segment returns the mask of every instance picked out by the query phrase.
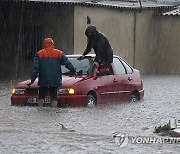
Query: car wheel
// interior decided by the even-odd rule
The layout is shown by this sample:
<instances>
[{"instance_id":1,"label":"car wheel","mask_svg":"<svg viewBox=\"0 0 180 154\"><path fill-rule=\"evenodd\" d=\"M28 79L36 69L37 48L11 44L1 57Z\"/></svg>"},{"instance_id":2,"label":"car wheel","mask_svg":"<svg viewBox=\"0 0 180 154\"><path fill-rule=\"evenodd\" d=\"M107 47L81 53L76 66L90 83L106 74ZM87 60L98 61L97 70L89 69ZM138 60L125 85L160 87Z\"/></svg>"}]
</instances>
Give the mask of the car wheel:
<instances>
[{"instance_id":1,"label":"car wheel","mask_svg":"<svg viewBox=\"0 0 180 154\"><path fill-rule=\"evenodd\" d=\"M87 95L86 106L89 107L94 107L96 104L96 97L94 95L90 94Z\"/></svg>"},{"instance_id":2,"label":"car wheel","mask_svg":"<svg viewBox=\"0 0 180 154\"><path fill-rule=\"evenodd\" d=\"M138 101L138 97L134 94L133 95L132 93L130 102L137 102Z\"/></svg>"}]
</instances>

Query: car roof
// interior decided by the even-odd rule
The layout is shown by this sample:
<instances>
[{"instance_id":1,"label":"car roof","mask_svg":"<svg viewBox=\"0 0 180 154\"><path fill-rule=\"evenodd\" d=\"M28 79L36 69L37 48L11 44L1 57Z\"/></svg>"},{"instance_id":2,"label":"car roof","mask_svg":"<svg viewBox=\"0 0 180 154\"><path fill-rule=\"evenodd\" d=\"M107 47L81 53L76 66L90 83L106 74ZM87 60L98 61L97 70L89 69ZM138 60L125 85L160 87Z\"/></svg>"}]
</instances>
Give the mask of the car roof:
<instances>
[{"instance_id":1,"label":"car roof","mask_svg":"<svg viewBox=\"0 0 180 154\"><path fill-rule=\"evenodd\" d=\"M72 55L67 55L67 57L79 57L83 54L70 54ZM93 58L97 55L93 54L87 54L86 57L91 57ZM112 56L114 57L118 57L121 58L119 56L115 55Z\"/></svg>"}]
</instances>

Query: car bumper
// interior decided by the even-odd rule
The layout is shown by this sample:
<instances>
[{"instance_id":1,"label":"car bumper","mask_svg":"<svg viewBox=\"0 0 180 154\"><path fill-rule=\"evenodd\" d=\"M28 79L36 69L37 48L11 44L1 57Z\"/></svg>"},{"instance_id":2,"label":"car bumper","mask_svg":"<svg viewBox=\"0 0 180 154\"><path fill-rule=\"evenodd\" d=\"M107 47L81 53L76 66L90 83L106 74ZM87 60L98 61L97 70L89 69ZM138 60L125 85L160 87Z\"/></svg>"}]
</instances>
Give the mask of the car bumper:
<instances>
[{"instance_id":1,"label":"car bumper","mask_svg":"<svg viewBox=\"0 0 180 154\"><path fill-rule=\"evenodd\" d=\"M85 95L69 95L67 96L59 96L58 99L58 104L61 106L84 106L86 101L87 96Z\"/></svg>"},{"instance_id":2,"label":"car bumper","mask_svg":"<svg viewBox=\"0 0 180 154\"><path fill-rule=\"evenodd\" d=\"M58 106L84 106L86 101L86 97L88 96L85 95L62 95L58 96ZM11 98L11 105L17 105L22 106L29 105L33 105L37 104L37 96L33 96L17 95L12 95ZM35 100L34 102L28 103L28 99L31 98ZM46 102L49 103L51 102Z\"/></svg>"},{"instance_id":3,"label":"car bumper","mask_svg":"<svg viewBox=\"0 0 180 154\"><path fill-rule=\"evenodd\" d=\"M139 91L140 96L140 100L144 98L144 89L143 89Z\"/></svg>"}]
</instances>

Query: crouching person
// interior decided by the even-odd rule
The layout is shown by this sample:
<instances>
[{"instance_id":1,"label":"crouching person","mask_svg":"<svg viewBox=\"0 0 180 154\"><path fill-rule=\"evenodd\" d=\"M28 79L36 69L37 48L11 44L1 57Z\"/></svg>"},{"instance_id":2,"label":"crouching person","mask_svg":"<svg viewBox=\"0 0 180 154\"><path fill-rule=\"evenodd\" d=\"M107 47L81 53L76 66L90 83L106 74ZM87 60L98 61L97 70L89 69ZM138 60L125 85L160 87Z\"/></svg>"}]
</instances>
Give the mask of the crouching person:
<instances>
[{"instance_id":1,"label":"crouching person","mask_svg":"<svg viewBox=\"0 0 180 154\"><path fill-rule=\"evenodd\" d=\"M34 82L37 77L38 77L39 94L38 102L38 106L43 108L45 96L48 89L49 89L51 103L51 107L56 108L57 106L57 88L61 86L62 86L62 78L61 65L63 65L73 73L75 73L75 70L73 66L68 59L63 53L63 52L59 50L54 48L54 41L50 38L46 38L44 41L44 49L38 51L34 58L34 60L31 72L31 81L29 84L29 86Z\"/></svg>"},{"instance_id":2,"label":"crouching person","mask_svg":"<svg viewBox=\"0 0 180 154\"><path fill-rule=\"evenodd\" d=\"M99 68L102 67L106 66L107 67L110 69L111 64L113 61L113 50L109 42L109 41L106 36L99 31L98 31L96 27L92 25L91 25L87 27L85 31L85 35L87 36L87 45L83 53L78 59L79 60L83 59L91 50L93 48L96 55L94 62L94 68L93 72L94 76L94 79L97 79L97 73Z\"/></svg>"}]
</instances>

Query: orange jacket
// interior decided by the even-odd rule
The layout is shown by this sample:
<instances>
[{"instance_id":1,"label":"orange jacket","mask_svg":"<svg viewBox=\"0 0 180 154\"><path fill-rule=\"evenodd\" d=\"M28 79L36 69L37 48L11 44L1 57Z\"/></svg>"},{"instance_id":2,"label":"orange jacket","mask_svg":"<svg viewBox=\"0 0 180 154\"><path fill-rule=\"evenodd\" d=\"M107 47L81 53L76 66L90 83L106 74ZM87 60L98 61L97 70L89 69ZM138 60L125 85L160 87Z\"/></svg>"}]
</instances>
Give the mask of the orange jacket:
<instances>
[{"instance_id":1,"label":"orange jacket","mask_svg":"<svg viewBox=\"0 0 180 154\"><path fill-rule=\"evenodd\" d=\"M50 38L46 38L44 41L44 49L38 51L34 58L34 61L31 73L31 82L34 82L38 75L39 79L38 84L40 86L49 86L56 87L61 86L62 73L61 70L61 65L66 65L64 66L72 72L75 72L75 70L73 66L68 59L63 53L63 52L59 50L54 48L54 41Z\"/></svg>"}]
</instances>

